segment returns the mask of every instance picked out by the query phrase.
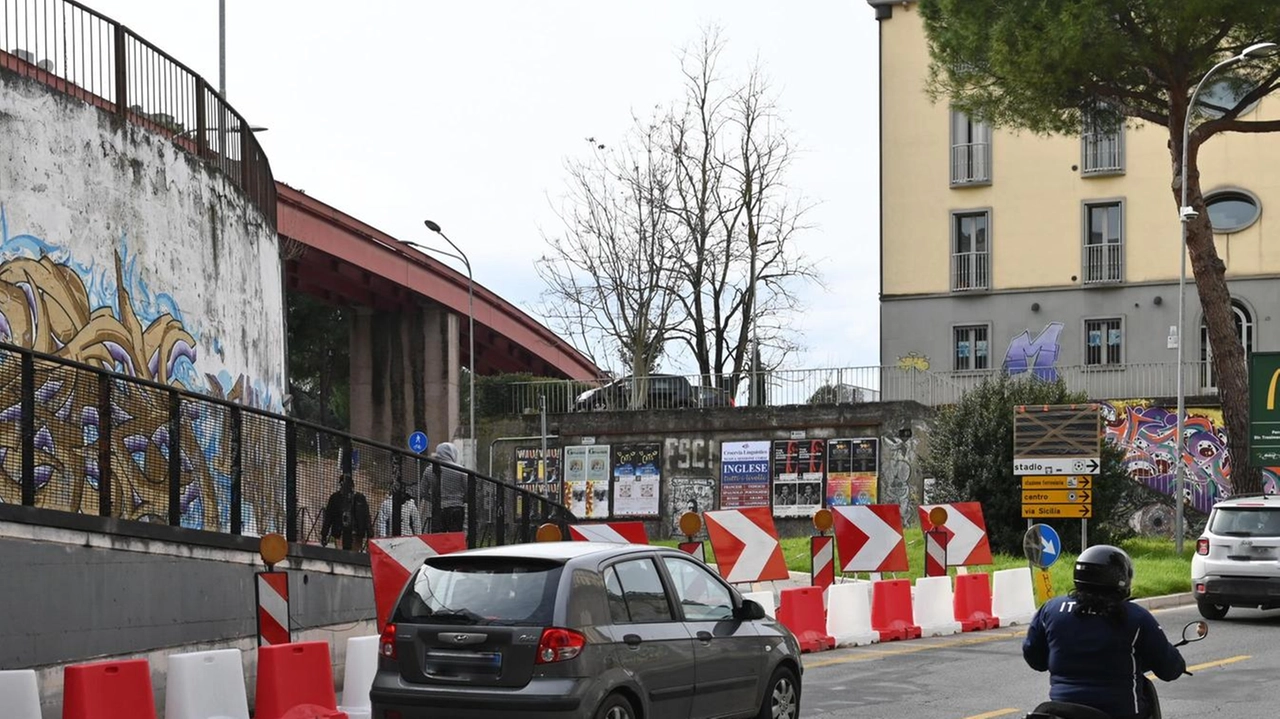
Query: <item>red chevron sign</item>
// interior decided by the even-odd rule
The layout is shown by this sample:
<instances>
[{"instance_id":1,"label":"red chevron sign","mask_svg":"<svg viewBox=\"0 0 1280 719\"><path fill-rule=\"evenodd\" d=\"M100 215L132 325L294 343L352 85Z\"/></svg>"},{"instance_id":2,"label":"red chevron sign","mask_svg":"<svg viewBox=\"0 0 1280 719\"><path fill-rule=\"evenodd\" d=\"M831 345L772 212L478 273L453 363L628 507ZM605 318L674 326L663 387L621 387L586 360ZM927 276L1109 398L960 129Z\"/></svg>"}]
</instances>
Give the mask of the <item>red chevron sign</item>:
<instances>
[{"instance_id":1,"label":"red chevron sign","mask_svg":"<svg viewBox=\"0 0 1280 719\"><path fill-rule=\"evenodd\" d=\"M466 541L464 532L453 532L371 539L369 543L369 551L377 614L378 631L382 631L394 605L413 572L430 557L466 550Z\"/></svg>"},{"instance_id":2,"label":"red chevron sign","mask_svg":"<svg viewBox=\"0 0 1280 719\"><path fill-rule=\"evenodd\" d=\"M777 580L785 580L790 578L777 536L770 506L704 512L706 527L720 574L730 583L742 583Z\"/></svg>"},{"instance_id":3,"label":"red chevron sign","mask_svg":"<svg viewBox=\"0 0 1280 719\"><path fill-rule=\"evenodd\" d=\"M643 522L633 521L629 522L618 522L569 525L570 540L578 541L590 541L629 544L648 544L649 540Z\"/></svg>"},{"instance_id":4,"label":"red chevron sign","mask_svg":"<svg viewBox=\"0 0 1280 719\"><path fill-rule=\"evenodd\" d=\"M929 519L930 511L939 506L947 511L947 519L943 527L947 534L946 547L946 566L990 565L993 561L987 536L981 504L977 502L958 503L935 505L921 505L918 509L922 530L927 532L935 528Z\"/></svg>"},{"instance_id":5,"label":"red chevron sign","mask_svg":"<svg viewBox=\"0 0 1280 719\"><path fill-rule=\"evenodd\" d=\"M841 572L899 572L908 570L908 557L903 539L902 519L898 505L852 505L832 507L837 548L842 561Z\"/></svg>"}]
</instances>

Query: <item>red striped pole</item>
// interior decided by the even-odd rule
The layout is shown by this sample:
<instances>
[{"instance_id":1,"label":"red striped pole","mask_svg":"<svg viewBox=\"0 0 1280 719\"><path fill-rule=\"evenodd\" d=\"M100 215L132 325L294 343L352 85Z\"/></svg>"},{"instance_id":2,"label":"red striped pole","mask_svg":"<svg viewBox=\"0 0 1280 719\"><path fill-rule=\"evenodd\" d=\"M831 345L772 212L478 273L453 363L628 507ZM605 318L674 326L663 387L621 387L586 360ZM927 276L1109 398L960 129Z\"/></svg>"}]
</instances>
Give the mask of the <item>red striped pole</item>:
<instances>
[{"instance_id":1,"label":"red striped pole","mask_svg":"<svg viewBox=\"0 0 1280 719\"><path fill-rule=\"evenodd\" d=\"M947 575L947 563L946 550L949 537L945 530L939 528L925 532L925 576L930 577Z\"/></svg>"},{"instance_id":2,"label":"red striped pole","mask_svg":"<svg viewBox=\"0 0 1280 719\"><path fill-rule=\"evenodd\" d=\"M257 609L257 622L258 646L266 646L291 643L288 576L286 572L257 572L255 576L255 590Z\"/></svg>"},{"instance_id":3,"label":"red striped pole","mask_svg":"<svg viewBox=\"0 0 1280 719\"><path fill-rule=\"evenodd\" d=\"M811 585L822 588L825 603L829 588L834 583L835 577L834 552L834 536L811 536Z\"/></svg>"}]
</instances>

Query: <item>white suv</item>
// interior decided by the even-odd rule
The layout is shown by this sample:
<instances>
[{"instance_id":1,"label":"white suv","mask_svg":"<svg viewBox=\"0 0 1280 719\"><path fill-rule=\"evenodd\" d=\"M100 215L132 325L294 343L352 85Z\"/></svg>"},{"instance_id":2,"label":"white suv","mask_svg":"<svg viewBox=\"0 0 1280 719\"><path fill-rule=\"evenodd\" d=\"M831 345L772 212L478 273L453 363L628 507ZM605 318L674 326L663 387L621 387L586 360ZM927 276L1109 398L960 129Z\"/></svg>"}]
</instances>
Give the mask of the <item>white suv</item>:
<instances>
[{"instance_id":1,"label":"white suv","mask_svg":"<svg viewBox=\"0 0 1280 719\"><path fill-rule=\"evenodd\" d=\"M1232 606L1251 607L1266 609L1280 607L1280 495L1232 497L1214 505L1203 535L1198 539L1191 566L1192 589L1200 612L1206 619L1222 619Z\"/></svg>"}]
</instances>

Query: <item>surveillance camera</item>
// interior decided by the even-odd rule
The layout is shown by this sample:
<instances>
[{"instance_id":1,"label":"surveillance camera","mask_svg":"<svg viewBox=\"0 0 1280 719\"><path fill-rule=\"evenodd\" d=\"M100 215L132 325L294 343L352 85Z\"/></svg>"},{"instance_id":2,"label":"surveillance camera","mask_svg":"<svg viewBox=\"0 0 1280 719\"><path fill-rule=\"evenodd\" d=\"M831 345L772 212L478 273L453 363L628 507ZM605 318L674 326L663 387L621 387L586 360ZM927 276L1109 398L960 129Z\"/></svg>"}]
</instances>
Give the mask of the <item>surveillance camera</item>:
<instances>
[{"instance_id":1,"label":"surveillance camera","mask_svg":"<svg viewBox=\"0 0 1280 719\"><path fill-rule=\"evenodd\" d=\"M1180 217L1185 222L1193 220L1197 218L1199 214L1196 210L1189 206L1180 207Z\"/></svg>"}]
</instances>

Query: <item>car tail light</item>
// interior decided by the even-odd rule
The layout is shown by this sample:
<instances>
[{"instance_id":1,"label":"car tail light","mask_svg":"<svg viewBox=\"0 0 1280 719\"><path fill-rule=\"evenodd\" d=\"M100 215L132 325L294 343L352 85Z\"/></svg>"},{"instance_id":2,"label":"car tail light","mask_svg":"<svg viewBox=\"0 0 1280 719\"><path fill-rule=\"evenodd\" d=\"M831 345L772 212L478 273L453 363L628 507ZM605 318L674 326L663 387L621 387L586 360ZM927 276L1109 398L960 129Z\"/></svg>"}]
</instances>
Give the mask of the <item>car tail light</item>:
<instances>
[{"instance_id":1,"label":"car tail light","mask_svg":"<svg viewBox=\"0 0 1280 719\"><path fill-rule=\"evenodd\" d=\"M1210 550L1210 541L1206 538L1201 538L1197 540L1196 551L1198 555L1208 555Z\"/></svg>"},{"instance_id":2,"label":"car tail light","mask_svg":"<svg viewBox=\"0 0 1280 719\"><path fill-rule=\"evenodd\" d=\"M545 629L542 634L537 650L536 664L543 664L559 662L572 659L579 655L584 647L586 642L584 635L573 630L553 627Z\"/></svg>"},{"instance_id":3,"label":"car tail light","mask_svg":"<svg viewBox=\"0 0 1280 719\"><path fill-rule=\"evenodd\" d=\"M379 651L380 655L393 660L397 658L396 641L396 625L389 623L385 627L380 640Z\"/></svg>"},{"instance_id":4,"label":"car tail light","mask_svg":"<svg viewBox=\"0 0 1280 719\"><path fill-rule=\"evenodd\" d=\"M1200 594L1204 594L1207 586L1203 583L1196 583L1195 588L1195 592Z\"/></svg>"}]
</instances>

